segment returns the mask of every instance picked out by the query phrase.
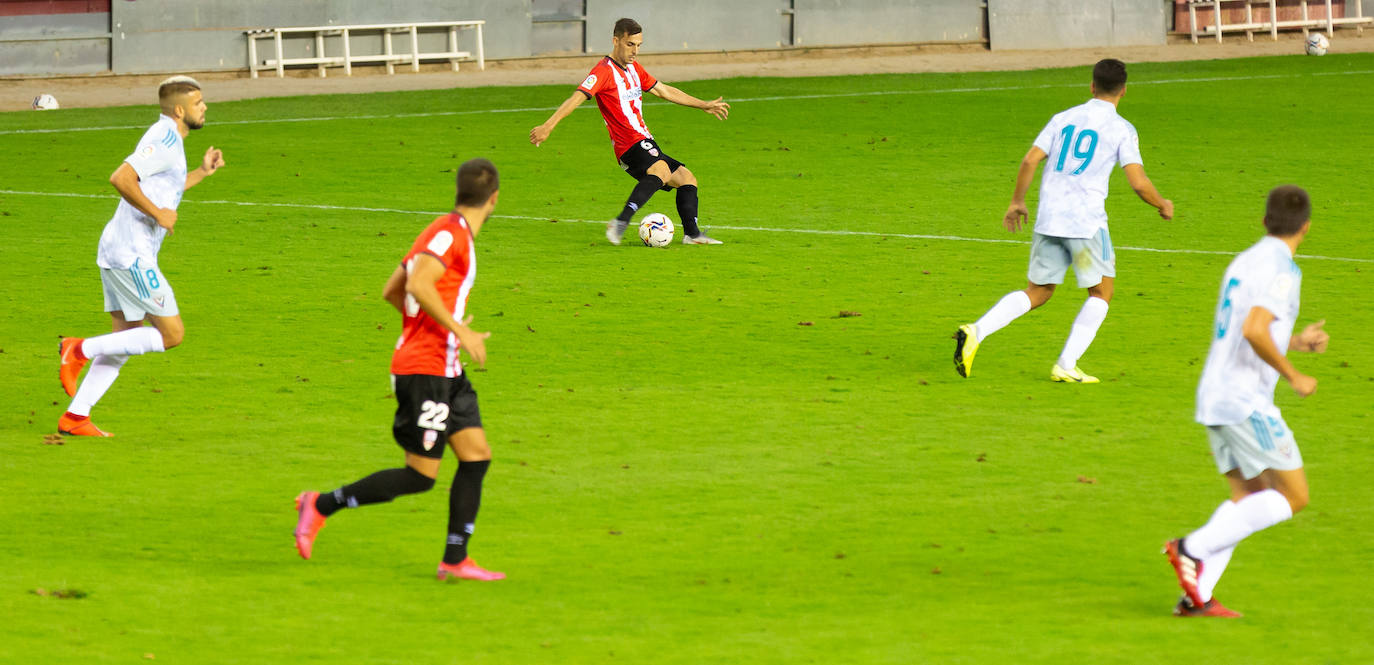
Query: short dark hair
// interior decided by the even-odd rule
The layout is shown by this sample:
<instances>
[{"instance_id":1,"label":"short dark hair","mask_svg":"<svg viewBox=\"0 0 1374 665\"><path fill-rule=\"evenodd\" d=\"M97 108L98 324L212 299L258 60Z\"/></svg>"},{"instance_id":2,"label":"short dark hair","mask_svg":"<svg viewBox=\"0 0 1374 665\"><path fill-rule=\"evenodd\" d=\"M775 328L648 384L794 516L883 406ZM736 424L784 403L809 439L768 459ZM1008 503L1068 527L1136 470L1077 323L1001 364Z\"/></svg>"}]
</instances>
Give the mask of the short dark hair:
<instances>
[{"instance_id":1,"label":"short dark hair","mask_svg":"<svg viewBox=\"0 0 1374 665\"><path fill-rule=\"evenodd\" d=\"M158 92L160 104L167 104L174 98L194 91L201 90L200 84L194 79L188 76L179 75L170 77L160 83Z\"/></svg>"},{"instance_id":2,"label":"short dark hair","mask_svg":"<svg viewBox=\"0 0 1374 665\"><path fill-rule=\"evenodd\" d=\"M629 18L621 18L614 24L613 37L619 38L628 35L633 35L642 33L642 27L636 20Z\"/></svg>"},{"instance_id":3,"label":"short dark hair","mask_svg":"<svg viewBox=\"0 0 1374 665\"><path fill-rule=\"evenodd\" d=\"M481 207L499 188L499 176L495 165L489 160L482 158L475 158L465 162L459 167L456 178L456 205L462 206Z\"/></svg>"},{"instance_id":4,"label":"short dark hair","mask_svg":"<svg viewBox=\"0 0 1374 665\"><path fill-rule=\"evenodd\" d=\"M1113 95L1121 91L1127 82L1126 63L1116 59L1103 59L1095 64L1093 71L1093 81L1097 93Z\"/></svg>"},{"instance_id":5,"label":"short dark hair","mask_svg":"<svg viewBox=\"0 0 1374 665\"><path fill-rule=\"evenodd\" d=\"M1291 236L1299 232L1310 219L1311 213L1311 205L1308 193L1302 188L1295 185L1281 185L1271 190L1268 196L1264 224L1269 234L1277 236Z\"/></svg>"}]
</instances>

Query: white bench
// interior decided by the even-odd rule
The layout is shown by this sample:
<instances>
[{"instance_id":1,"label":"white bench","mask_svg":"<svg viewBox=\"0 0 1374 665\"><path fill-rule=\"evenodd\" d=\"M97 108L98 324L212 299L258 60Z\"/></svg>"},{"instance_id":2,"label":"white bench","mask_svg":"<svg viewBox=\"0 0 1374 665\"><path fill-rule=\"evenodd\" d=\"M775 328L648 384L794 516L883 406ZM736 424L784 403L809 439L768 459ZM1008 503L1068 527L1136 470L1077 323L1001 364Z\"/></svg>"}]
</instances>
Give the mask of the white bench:
<instances>
[{"instance_id":1,"label":"white bench","mask_svg":"<svg viewBox=\"0 0 1374 665\"><path fill-rule=\"evenodd\" d=\"M419 71L420 62L426 60L447 60L451 62L453 71L459 71L459 61L475 59L480 70L485 66L482 34L483 20L464 21L272 28L246 31L250 74L251 78L258 78L258 71L274 69L279 77L283 77L285 66L315 65L320 76L325 77L329 66L342 66L346 75L351 76L353 63L384 63L388 74L394 74L396 64L410 62L412 71ZM283 36L314 33L315 55L311 57L287 58L283 56ZM353 54L351 38L358 34L381 34L383 41L383 53ZM447 30L447 51L421 52L419 46L420 31L429 32ZM461 28L475 30L476 54L458 50L458 32ZM257 45L258 39L272 39L275 58L259 60ZM342 54L333 56L325 54L325 37L341 36ZM410 52L398 53L393 50L393 38L395 34L409 35Z\"/></svg>"},{"instance_id":2,"label":"white bench","mask_svg":"<svg viewBox=\"0 0 1374 665\"><path fill-rule=\"evenodd\" d=\"M1217 42L1221 44L1223 31L1245 32L1249 40L1253 41L1254 32L1258 30L1268 30L1275 41L1279 29L1301 28L1305 36L1311 28L1325 29L1329 37L1333 34L1336 26L1353 25L1361 35L1365 24L1374 23L1374 17L1364 17L1362 10L1362 0L1347 0L1345 4L1347 16L1333 19L1332 0L1300 0L1302 15L1300 20L1277 21L1277 0L1189 0L1188 5L1191 41L1196 45L1199 35L1214 35ZM1245 10L1245 21L1241 23L1222 23L1222 5L1227 2L1243 2ZM1196 9L1212 8L1214 21L1212 25L1198 26ZM1313 1L1324 3L1326 11L1325 18L1310 18L1309 5ZM1268 19L1260 22L1254 18L1253 7L1256 3L1268 8ZM1348 16L1352 3L1354 7L1354 16Z\"/></svg>"}]
</instances>

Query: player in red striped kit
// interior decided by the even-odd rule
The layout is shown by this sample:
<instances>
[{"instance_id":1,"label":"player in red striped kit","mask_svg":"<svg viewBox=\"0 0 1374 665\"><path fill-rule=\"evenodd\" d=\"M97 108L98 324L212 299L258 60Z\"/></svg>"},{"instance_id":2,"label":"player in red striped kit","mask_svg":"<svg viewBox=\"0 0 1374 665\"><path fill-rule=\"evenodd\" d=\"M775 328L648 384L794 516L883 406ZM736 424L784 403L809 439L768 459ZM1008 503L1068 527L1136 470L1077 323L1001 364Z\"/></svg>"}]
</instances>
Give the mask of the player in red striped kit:
<instances>
[{"instance_id":1,"label":"player in red striped kit","mask_svg":"<svg viewBox=\"0 0 1374 665\"><path fill-rule=\"evenodd\" d=\"M623 18L614 24L612 53L596 65L578 88L554 113L547 121L531 130L529 140L536 146L543 144L560 121L588 99L595 98L612 140L614 152L622 168L638 181L620 215L608 223L606 235L610 243L618 245L633 216L657 190L677 190L676 202L686 244L722 244L701 231L697 223L698 203L696 178L684 164L664 153L654 140L643 119L641 99L646 91L673 103L700 109L722 120L728 117L730 106L720 98L710 101L700 100L651 76L635 59L643 42L641 26L633 19Z\"/></svg>"},{"instance_id":2,"label":"player in red striped kit","mask_svg":"<svg viewBox=\"0 0 1374 665\"><path fill-rule=\"evenodd\" d=\"M390 501L399 496L432 489L446 444L460 460L451 490L447 545L437 575L440 580L455 578L487 581L503 579L505 574L481 569L466 553L480 502L483 479L492 456L482 425L476 395L459 362L460 349L480 366L485 364L485 334L467 327L473 317L463 317L476 272L474 238L498 202L499 177L495 166L486 159L465 161L458 171L456 204L452 212L434 220L420 235L384 287L383 297L403 314L403 330L390 365L397 405L393 428L394 438L405 451L405 467L380 471L328 493L305 491L297 497L298 523L294 533L300 556L310 559L314 540L325 519L340 509Z\"/></svg>"}]
</instances>

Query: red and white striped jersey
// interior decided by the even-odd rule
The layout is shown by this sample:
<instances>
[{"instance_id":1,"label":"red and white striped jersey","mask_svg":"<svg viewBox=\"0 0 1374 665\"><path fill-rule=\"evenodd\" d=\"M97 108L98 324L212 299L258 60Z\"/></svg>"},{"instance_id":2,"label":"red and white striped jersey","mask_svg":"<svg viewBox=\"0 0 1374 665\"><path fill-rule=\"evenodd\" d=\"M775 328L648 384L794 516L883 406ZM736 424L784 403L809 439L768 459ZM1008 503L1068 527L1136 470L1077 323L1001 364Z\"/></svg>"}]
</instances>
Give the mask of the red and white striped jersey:
<instances>
[{"instance_id":1,"label":"red and white striped jersey","mask_svg":"<svg viewBox=\"0 0 1374 665\"><path fill-rule=\"evenodd\" d=\"M633 62L624 67L608 56L597 64L577 89L589 98L595 98L612 141L615 154L617 158L638 141L653 138L642 116L641 99L643 94L653 88L658 82L639 65Z\"/></svg>"},{"instance_id":2,"label":"red and white striped jersey","mask_svg":"<svg viewBox=\"0 0 1374 665\"><path fill-rule=\"evenodd\" d=\"M446 309L450 310L456 322L463 320L467 298L475 280L475 247L468 223L460 214L450 213L436 219L418 236L402 264L409 275L419 254L428 254L441 262L446 268L435 285ZM463 372L458 358L459 344L458 337L423 311L413 297L407 294L404 305L402 334L397 342L390 369L393 375L423 375L457 377Z\"/></svg>"}]
</instances>

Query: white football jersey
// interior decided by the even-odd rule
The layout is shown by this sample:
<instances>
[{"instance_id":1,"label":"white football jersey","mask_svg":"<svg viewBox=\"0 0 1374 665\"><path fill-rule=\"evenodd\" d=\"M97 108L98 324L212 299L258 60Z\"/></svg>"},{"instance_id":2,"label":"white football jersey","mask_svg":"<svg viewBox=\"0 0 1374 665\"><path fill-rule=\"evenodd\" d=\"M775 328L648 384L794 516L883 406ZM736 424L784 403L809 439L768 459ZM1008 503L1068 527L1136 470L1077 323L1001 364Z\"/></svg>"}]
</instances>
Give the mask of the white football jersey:
<instances>
[{"instance_id":1,"label":"white football jersey","mask_svg":"<svg viewBox=\"0 0 1374 665\"><path fill-rule=\"evenodd\" d=\"M1213 330L1212 341L1197 393L1196 421L1205 425L1228 425L1242 423L1256 411L1277 417L1280 413L1272 400L1280 374L1258 356L1243 335L1243 324L1252 308L1260 307L1275 315L1269 333L1279 352L1286 355L1300 305L1301 272L1287 244L1276 237L1267 236L1231 262L1224 275Z\"/></svg>"},{"instance_id":2,"label":"white football jersey","mask_svg":"<svg viewBox=\"0 0 1374 665\"><path fill-rule=\"evenodd\" d=\"M1089 238L1108 226L1104 200L1108 197L1108 182L1114 165L1142 164L1136 129L1118 114L1114 104L1098 99L1094 99L1055 115L1036 138L1034 144L1048 155L1043 169L1038 207L1034 231L1044 235L1069 238Z\"/></svg>"},{"instance_id":3,"label":"white football jersey","mask_svg":"<svg viewBox=\"0 0 1374 665\"><path fill-rule=\"evenodd\" d=\"M133 167L140 179L139 187L152 203L158 207L176 209L184 193L187 174L187 169L183 142L174 119L164 115L144 133L134 153L124 160ZM154 219L144 214L121 197L114 215L104 228L98 248L97 263L103 269L128 269L141 257L155 265L157 255L166 232Z\"/></svg>"}]
</instances>

